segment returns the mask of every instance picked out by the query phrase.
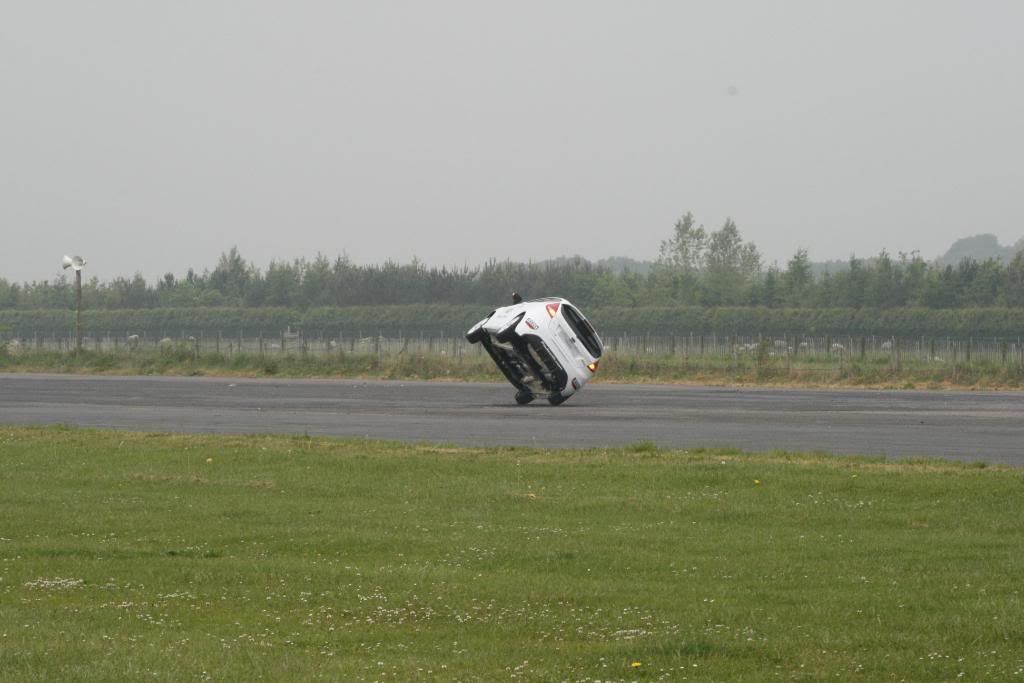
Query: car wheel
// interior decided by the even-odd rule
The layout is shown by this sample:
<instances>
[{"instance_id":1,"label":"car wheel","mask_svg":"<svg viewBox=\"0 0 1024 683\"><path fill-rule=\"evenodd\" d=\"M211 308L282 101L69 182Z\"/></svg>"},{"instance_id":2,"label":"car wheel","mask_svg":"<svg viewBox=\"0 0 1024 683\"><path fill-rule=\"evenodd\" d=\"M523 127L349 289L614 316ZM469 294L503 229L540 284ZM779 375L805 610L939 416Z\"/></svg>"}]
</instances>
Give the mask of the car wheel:
<instances>
[{"instance_id":1,"label":"car wheel","mask_svg":"<svg viewBox=\"0 0 1024 683\"><path fill-rule=\"evenodd\" d=\"M554 393L548 396L548 401L550 405L555 406L560 405L565 402L568 398L558 393Z\"/></svg>"},{"instance_id":2,"label":"car wheel","mask_svg":"<svg viewBox=\"0 0 1024 683\"><path fill-rule=\"evenodd\" d=\"M536 398L532 392L524 391L520 391L516 393L515 398L516 402L520 405L524 405L528 404Z\"/></svg>"}]
</instances>

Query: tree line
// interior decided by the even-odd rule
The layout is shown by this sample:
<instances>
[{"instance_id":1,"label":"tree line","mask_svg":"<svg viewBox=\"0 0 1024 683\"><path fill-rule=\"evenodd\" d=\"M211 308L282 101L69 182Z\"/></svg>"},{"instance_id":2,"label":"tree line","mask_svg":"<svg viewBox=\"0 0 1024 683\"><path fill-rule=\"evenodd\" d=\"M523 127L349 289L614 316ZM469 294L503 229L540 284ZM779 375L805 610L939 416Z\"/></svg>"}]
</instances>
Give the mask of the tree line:
<instances>
[{"instance_id":1,"label":"tree line","mask_svg":"<svg viewBox=\"0 0 1024 683\"><path fill-rule=\"evenodd\" d=\"M954 266L925 261L917 253L892 255L884 251L872 259L851 258L844 269L816 274L806 250L798 250L784 266L765 265L755 244L744 241L732 219L717 230L704 229L689 212L676 223L671 236L661 244L658 259L646 273L615 269L577 257L539 263L491 261L477 267L428 267L419 262L358 265L343 257L272 261L265 270L247 261L235 247L221 255L215 267L199 273L191 269L181 278L169 273L151 284L140 274L103 283L94 278L83 284L83 306L87 309L187 309L222 307L307 309L367 305L437 304L494 306L506 303L514 290L528 297L563 296L583 307L706 307L887 309L900 308L948 309L1024 307L1024 250L1009 261L964 259ZM74 309L74 284L62 275L54 280L19 284L0 278L0 310Z\"/></svg>"}]
</instances>

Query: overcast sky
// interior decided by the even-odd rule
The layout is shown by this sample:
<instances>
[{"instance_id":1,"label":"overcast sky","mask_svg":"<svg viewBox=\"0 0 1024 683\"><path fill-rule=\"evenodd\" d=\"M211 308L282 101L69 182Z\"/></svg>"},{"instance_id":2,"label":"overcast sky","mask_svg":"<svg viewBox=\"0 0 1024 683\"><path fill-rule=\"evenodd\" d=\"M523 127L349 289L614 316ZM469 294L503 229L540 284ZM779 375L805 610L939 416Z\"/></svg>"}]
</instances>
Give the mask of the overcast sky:
<instances>
[{"instance_id":1,"label":"overcast sky","mask_svg":"<svg viewBox=\"0 0 1024 683\"><path fill-rule=\"evenodd\" d=\"M205 0L166 2L50 2L2 0L0 12L0 277L19 282L53 278L64 252L87 258L87 276L160 275L210 267L232 245L262 269L273 259L346 254L356 263L420 260L430 265L477 265L490 258L523 260L577 254L593 259L615 255L651 260L686 210L711 229L731 216L767 259L782 264L800 247L817 260L918 249L927 259L939 255L958 237L992 231L1007 245L1024 235L1024 1L603 2L591 0L528 2L275 2Z\"/></svg>"}]
</instances>

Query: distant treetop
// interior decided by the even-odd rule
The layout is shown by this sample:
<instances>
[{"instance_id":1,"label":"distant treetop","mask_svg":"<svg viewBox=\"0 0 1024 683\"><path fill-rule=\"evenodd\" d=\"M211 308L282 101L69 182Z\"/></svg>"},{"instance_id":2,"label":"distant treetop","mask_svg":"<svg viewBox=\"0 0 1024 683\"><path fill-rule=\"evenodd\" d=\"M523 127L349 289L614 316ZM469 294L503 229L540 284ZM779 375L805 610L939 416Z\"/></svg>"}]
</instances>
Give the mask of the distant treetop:
<instances>
[{"instance_id":1,"label":"distant treetop","mask_svg":"<svg viewBox=\"0 0 1024 683\"><path fill-rule=\"evenodd\" d=\"M1010 263L1018 253L1024 249L1024 236L1011 246L1001 246L995 234L986 233L956 240L946 253L938 259L939 264L956 266L965 259L980 261L994 259L1002 263Z\"/></svg>"}]
</instances>

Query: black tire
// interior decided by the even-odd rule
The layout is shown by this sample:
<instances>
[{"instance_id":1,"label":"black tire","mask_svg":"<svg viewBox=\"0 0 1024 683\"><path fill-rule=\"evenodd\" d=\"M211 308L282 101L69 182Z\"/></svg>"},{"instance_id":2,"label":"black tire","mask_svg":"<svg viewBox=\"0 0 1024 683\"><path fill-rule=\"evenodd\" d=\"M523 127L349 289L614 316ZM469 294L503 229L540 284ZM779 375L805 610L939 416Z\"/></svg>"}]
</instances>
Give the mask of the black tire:
<instances>
[{"instance_id":1,"label":"black tire","mask_svg":"<svg viewBox=\"0 0 1024 683\"><path fill-rule=\"evenodd\" d=\"M530 403L535 399L535 395L531 392L527 391L518 391L515 396L516 404L522 405L526 405Z\"/></svg>"},{"instance_id":2,"label":"black tire","mask_svg":"<svg viewBox=\"0 0 1024 683\"><path fill-rule=\"evenodd\" d=\"M554 393L549 395L547 399L550 405L555 406L561 405L563 403L569 398L565 397L558 393Z\"/></svg>"},{"instance_id":3,"label":"black tire","mask_svg":"<svg viewBox=\"0 0 1024 683\"><path fill-rule=\"evenodd\" d=\"M483 340L487 333L482 326L478 328L467 332L465 336L467 341L471 344L475 344Z\"/></svg>"}]
</instances>

